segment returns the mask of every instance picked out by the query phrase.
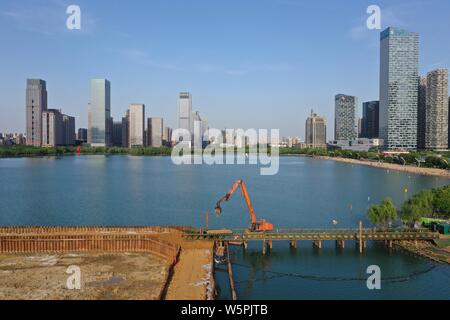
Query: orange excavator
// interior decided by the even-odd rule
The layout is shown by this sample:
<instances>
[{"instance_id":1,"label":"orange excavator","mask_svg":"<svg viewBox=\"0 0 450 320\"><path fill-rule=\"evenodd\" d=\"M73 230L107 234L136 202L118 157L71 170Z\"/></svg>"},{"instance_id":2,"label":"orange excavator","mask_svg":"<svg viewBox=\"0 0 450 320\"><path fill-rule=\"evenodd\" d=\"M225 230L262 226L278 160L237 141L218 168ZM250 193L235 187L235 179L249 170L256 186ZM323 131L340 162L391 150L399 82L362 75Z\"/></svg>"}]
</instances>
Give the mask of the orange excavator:
<instances>
[{"instance_id":1,"label":"orange excavator","mask_svg":"<svg viewBox=\"0 0 450 320\"><path fill-rule=\"evenodd\" d=\"M248 194L244 181L240 179L236 181L232 187L225 196L220 199L216 204L215 211L218 216L222 213L221 203L228 201L231 196L237 189L239 187L241 188L242 194L246 202L251 219L251 223L249 227L249 231L254 232L269 231L273 230L273 225L264 219L257 221L255 213Z\"/></svg>"}]
</instances>

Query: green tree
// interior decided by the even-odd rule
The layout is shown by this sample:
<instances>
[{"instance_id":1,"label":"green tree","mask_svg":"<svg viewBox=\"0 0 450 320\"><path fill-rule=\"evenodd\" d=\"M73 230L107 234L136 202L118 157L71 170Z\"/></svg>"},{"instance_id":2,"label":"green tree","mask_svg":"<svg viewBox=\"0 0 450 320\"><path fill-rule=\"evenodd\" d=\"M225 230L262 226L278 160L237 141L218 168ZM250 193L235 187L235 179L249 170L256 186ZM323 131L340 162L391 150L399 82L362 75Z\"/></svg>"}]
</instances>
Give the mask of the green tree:
<instances>
[{"instance_id":1,"label":"green tree","mask_svg":"<svg viewBox=\"0 0 450 320\"><path fill-rule=\"evenodd\" d=\"M378 205L372 205L368 210L367 215L371 223L377 226L381 227L386 228L393 222L397 219L397 210L393 202L390 198L386 198Z\"/></svg>"}]
</instances>

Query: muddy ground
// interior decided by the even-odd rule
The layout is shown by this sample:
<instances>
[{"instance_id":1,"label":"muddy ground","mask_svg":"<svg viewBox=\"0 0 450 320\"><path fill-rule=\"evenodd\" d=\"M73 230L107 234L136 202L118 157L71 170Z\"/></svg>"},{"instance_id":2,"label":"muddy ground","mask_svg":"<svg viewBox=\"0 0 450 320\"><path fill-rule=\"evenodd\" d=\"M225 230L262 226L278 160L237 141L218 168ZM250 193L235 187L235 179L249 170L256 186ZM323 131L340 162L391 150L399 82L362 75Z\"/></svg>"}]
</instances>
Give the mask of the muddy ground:
<instances>
[{"instance_id":1,"label":"muddy ground","mask_svg":"<svg viewBox=\"0 0 450 320\"><path fill-rule=\"evenodd\" d=\"M0 299L27 299L53 299L60 300L69 299L106 300L123 299L158 299L168 270L169 262L151 254L135 253L115 253L111 254L99 253L74 253L72 254L0 254ZM68 266L79 266L81 273L81 289L68 290L67 281L70 275L66 273Z\"/></svg>"}]
</instances>

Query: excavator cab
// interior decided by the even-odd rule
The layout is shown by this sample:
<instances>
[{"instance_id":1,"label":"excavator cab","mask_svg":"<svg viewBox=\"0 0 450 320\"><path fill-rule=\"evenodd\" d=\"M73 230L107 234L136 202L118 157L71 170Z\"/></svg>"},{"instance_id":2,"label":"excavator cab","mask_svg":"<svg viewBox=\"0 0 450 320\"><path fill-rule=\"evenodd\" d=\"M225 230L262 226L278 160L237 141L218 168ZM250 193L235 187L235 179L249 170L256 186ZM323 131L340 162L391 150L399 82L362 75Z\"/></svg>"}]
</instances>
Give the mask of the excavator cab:
<instances>
[{"instance_id":1,"label":"excavator cab","mask_svg":"<svg viewBox=\"0 0 450 320\"><path fill-rule=\"evenodd\" d=\"M264 219L261 220L256 223L257 224L252 224L252 230L253 228L255 229L251 231L272 231L273 229L273 224L272 224L268 222Z\"/></svg>"},{"instance_id":2,"label":"excavator cab","mask_svg":"<svg viewBox=\"0 0 450 320\"><path fill-rule=\"evenodd\" d=\"M260 232L269 231L273 230L273 224L269 223L264 219L257 221L256 216L247 191L245 184L243 180L239 180L235 182L235 183L228 193L217 202L215 208L215 213L219 216L222 212L221 203L228 201L231 196L239 186L241 189L242 193L247 205L251 220L251 223L248 229L251 232Z\"/></svg>"}]
</instances>

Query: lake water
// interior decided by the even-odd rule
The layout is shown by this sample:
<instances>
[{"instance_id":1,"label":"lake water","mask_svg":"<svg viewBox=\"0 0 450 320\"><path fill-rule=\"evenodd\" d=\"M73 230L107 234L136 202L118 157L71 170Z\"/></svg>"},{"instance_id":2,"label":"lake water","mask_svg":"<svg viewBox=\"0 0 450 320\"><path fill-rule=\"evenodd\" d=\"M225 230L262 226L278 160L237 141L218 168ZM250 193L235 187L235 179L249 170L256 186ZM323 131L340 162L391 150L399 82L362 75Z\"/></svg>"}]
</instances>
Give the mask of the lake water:
<instances>
[{"instance_id":1,"label":"lake water","mask_svg":"<svg viewBox=\"0 0 450 320\"><path fill-rule=\"evenodd\" d=\"M189 165L175 166L168 157L96 156L0 159L0 225L180 225L205 226L205 210L213 211L215 202L224 195L237 179L245 179L258 218L265 218L277 227L332 227L332 219L339 221L337 227L356 227L359 220L368 225L365 215L367 207L389 195L398 206L408 197L419 190L449 184L449 179L416 175L302 157L281 157L279 174L272 176L261 176L258 165ZM266 256L261 255L261 243L252 243L246 252L236 247L232 251L238 299L306 299L310 298L341 299L371 298L376 299L448 299L450 295L450 267L436 264L398 251L391 252L379 244L369 243L367 250L361 257L352 242L348 241L344 250L337 250L332 242L325 242L322 250L313 249L310 242L299 242L297 250L291 250L286 242L274 243L274 250ZM246 206L239 192L224 206L222 216L209 215L210 228L230 227L245 228L249 221ZM366 267L375 264L381 267L383 281L381 290L368 290L366 286ZM228 279L220 266L215 274L221 298L229 298Z\"/></svg>"}]
</instances>

